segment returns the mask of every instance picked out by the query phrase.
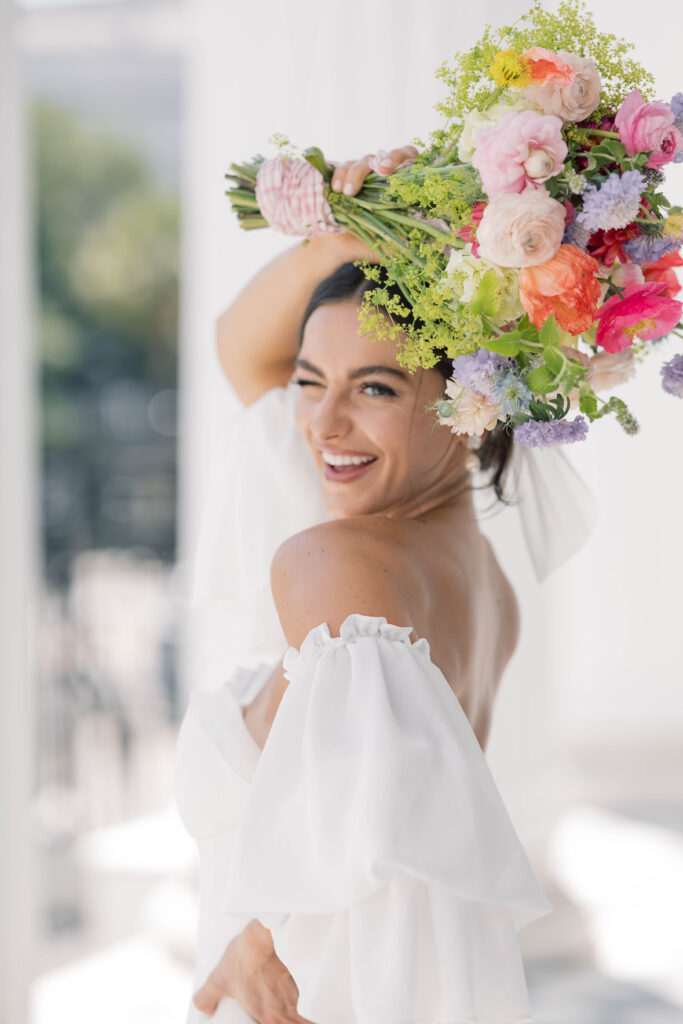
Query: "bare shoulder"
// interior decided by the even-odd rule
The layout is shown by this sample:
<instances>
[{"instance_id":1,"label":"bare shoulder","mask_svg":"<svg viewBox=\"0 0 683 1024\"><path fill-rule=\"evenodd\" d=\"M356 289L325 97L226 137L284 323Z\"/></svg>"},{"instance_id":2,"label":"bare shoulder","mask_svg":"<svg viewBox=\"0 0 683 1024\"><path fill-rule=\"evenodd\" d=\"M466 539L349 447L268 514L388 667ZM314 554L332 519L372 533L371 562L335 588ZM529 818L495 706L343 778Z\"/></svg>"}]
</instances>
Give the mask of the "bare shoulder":
<instances>
[{"instance_id":1,"label":"bare shoulder","mask_svg":"<svg viewBox=\"0 0 683 1024\"><path fill-rule=\"evenodd\" d=\"M398 537L374 516L361 516L321 523L295 534L283 542L276 551L271 566L271 586L278 614L288 643L298 648L310 629L326 621L332 635L338 635L341 623L352 612L383 617L395 625L413 625L410 613L410 573Z\"/></svg>"}]
</instances>

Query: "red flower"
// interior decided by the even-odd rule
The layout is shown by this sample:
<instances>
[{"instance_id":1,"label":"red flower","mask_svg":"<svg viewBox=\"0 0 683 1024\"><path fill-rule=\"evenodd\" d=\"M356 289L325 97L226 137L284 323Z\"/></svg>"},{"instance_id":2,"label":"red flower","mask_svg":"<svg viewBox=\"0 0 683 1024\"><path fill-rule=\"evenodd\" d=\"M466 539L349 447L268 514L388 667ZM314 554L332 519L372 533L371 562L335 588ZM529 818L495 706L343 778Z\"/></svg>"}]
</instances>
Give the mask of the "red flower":
<instances>
[{"instance_id":1,"label":"red flower","mask_svg":"<svg viewBox=\"0 0 683 1024\"><path fill-rule=\"evenodd\" d=\"M676 296L682 287L675 272L672 268L683 266L683 259L678 251L662 256L659 260L641 266L644 276L645 282L664 282L666 286L665 295L671 298Z\"/></svg>"},{"instance_id":2,"label":"red flower","mask_svg":"<svg viewBox=\"0 0 683 1024\"><path fill-rule=\"evenodd\" d=\"M479 249L476 232L487 205L485 202L479 202L473 205L470 221L456 232L456 235L467 242L472 243L472 254L477 258Z\"/></svg>"},{"instance_id":3,"label":"red flower","mask_svg":"<svg viewBox=\"0 0 683 1024\"><path fill-rule=\"evenodd\" d=\"M600 284L595 275L599 268L596 260L574 246L563 243L555 256L545 263L524 268L520 274L520 300L530 319L539 329L553 313L561 327L574 335L588 329L594 322L601 292Z\"/></svg>"},{"instance_id":4,"label":"red flower","mask_svg":"<svg viewBox=\"0 0 683 1024\"><path fill-rule=\"evenodd\" d=\"M631 224L624 228L618 229L600 230L593 234L588 241L588 250L595 259L600 260L607 266L612 266L617 257L623 263L630 261L622 247L624 243L638 235L639 231L637 225Z\"/></svg>"},{"instance_id":5,"label":"red flower","mask_svg":"<svg viewBox=\"0 0 683 1024\"><path fill-rule=\"evenodd\" d=\"M597 313L598 323L596 341L608 352L614 353L629 348L636 336L644 340L657 339L669 332L679 321L683 304L678 300L666 297L666 282L658 282L630 285L624 289L624 297L614 296L601 306Z\"/></svg>"}]
</instances>

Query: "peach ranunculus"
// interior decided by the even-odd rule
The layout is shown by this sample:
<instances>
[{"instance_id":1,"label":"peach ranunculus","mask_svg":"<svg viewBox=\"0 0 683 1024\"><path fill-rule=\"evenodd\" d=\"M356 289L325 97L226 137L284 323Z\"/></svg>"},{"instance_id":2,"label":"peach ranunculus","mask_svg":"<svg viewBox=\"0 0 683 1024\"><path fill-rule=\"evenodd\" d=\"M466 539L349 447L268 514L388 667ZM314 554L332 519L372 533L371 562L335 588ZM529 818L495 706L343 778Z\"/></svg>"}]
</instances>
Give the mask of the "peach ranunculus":
<instances>
[{"instance_id":1,"label":"peach ranunculus","mask_svg":"<svg viewBox=\"0 0 683 1024\"><path fill-rule=\"evenodd\" d=\"M442 425L450 425L452 433L482 436L483 431L493 429L497 422L505 419L500 404L492 402L490 397L452 380L448 380L445 387L446 393L455 403L453 415L439 419Z\"/></svg>"},{"instance_id":2,"label":"peach ranunculus","mask_svg":"<svg viewBox=\"0 0 683 1024\"><path fill-rule=\"evenodd\" d=\"M667 334L679 321L683 305L680 301L666 296L666 283L661 281L627 286L622 295L614 296L601 306L598 313L597 343L610 353L618 352L632 345L635 337L645 340L655 340Z\"/></svg>"},{"instance_id":3,"label":"peach ranunculus","mask_svg":"<svg viewBox=\"0 0 683 1024\"><path fill-rule=\"evenodd\" d=\"M477 231L480 256L503 267L527 267L544 263L556 254L561 244L565 226L565 207L549 195L545 189L537 189L533 187L519 194L503 192L496 194L487 205Z\"/></svg>"},{"instance_id":4,"label":"peach ranunculus","mask_svg":"<svg viewBox=\"0 0 683 1024\"><path fill-rule=\"evenodd\" d=\"M602 84L595 62L560 49L556 55L574 71L574 80L570 82L551 80L541 85L530 84L521 94L546 113L561 117L566 122L580 122L589 117L599 104Z\"/></svg>"},{"instance_id":5,"label":"peach ranunculus","mask_svg":"<svg viewBox=\"0 0 683 1024\"><path fill-rule=\"evenodd\" d=\"M520 300L531 321L539 328L553 314L561 328L575 335L588 329L594 322L600 297L600 283L595 276L598 269L597 261L576 247L563 243L554 257L542 264L525 268L520 275Z\"/></svg>"},{"instance_id":6,"label":"peach ranunculus","mask_svg":"<svg viewBox=\"0 0 683 1024\"><path fill-rule=\"evenodd\" d=\"M595 391L608 391L635 377L636 369L633 348L629 347L619 352L613 353L602 352L593 356L590 361L591 372L590 377L591 388Z\"/></svg>"},{"instance_id":7,"label":"peach ranunculus","mask_svg":"<svg viewBox=\"0 0 683 1024\"><path fill-rule=\"evenodd\" d=\"M574 68L561 58L560 54L541 47L535 46L526 51L522 55L522 60L526 60L529 65L529 71L532 83L541 85L551 81L564 83L564 85L573 84L576 76Z\"/></svg>"},{"instance_id":8,"label":"peach ranunculus","mask_svg":"<svg viewBox=\"0 0 683 1024\"><path fill-rule=\"evenodd\" d=\"M531 110L508 113L495 125L482 131L478 136L476 149L470 161L479 172L484 190L489 197L500 192L520 193L529 185L541 184L561 171L569 149L561 134L562 122L558 117L544 115Z\"/></svg>"}]
</instances>

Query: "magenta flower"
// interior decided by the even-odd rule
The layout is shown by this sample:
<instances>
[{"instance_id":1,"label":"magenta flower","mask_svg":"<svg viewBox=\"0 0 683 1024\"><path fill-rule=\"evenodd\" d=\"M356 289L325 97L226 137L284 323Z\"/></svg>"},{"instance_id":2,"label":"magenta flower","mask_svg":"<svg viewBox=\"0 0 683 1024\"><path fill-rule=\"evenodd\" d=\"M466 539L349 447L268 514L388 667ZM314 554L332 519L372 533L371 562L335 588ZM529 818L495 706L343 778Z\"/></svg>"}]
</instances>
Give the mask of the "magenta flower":
<instances>
[{"instance_id":1,"label":"magenta flower","mask_svg":"<svg viewBox=\"0 0 683 1024\"><path fill-rule=\"evenodd\" d=\"M498 124L482 131L477 137L477 147L470 161L479 171L484 190L490 196L500 192L520 193L529 185L539 185L561 171L568 149L561 135L562 120L554 115L543 115L531 110L511 112L503 117Z\"/></svg>"},{"instance_id":2,"label":"magenta flower","mask_svg":"<svg viewBox=\"0 0 683 1024\"><path fill-rule=\"evenodd\" d=\"M609 353L619 352L629 347L636 337L646 340L654 340L668 333L680 320L683 302L666 296L666 282L653 282L642 284L634 284L624 288L624 297L614 296L601 306L596 314L598 323L596 341Z\"/></svg>"},{"instance_id":3,"label":"magenta flower","mask_svg":"<svg viewBox=\"0 0 683 1024\"><path fill-rule=\"evenodd\" d=\"M668 104L659 101L646 103L638 90L634 89L625 99L616 115L615 126L621 141L629 155L652 150L646 166L652 168L658 168L674 159L676 153L683 145L683 136L675 124L675 115Z\"/></svg>"}]
</instances>

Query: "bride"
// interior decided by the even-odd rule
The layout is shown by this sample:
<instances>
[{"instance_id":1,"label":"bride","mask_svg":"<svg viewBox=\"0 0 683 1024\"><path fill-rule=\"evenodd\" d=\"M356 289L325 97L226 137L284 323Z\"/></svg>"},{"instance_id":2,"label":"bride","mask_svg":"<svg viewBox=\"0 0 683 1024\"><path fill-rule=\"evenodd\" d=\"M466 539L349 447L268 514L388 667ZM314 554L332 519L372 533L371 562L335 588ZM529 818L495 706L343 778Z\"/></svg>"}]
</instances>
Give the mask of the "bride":
<instances>
[{"instance_id":1,"label":"bride","mask_svg":"<svg viewBox=\"0 0 683 1024\"><path fill-rule=\"evenodd\" d=\"M475 1021L503 1024L531 1020L517 931L552 909L534 876L484 758L496 692L518 640L519 616L515 594L477 522L470 481L472 467L486 469L500 499L513 444L501 427L481 431L477 454L468 449L466 436L439 428L430 406L442 396L452 360L410 374L397 363L395 340L372 340L358 333L357 312L368 281L352 261L376 256L347 233L318 236L283 253L257 274L218 321L218 352L221 365L241 402L254 409L282 394L315 465L327 518L284 539L272 558L270 581L287 652L277 664L239 670L218 692L194 694L179 736L177 767L179 812L202 850L201 902L195 994L188 1021L212 1014L216 1021L309 1022L315 1024L442 1024ZM332 187L355 195L370 169L368 157L337 167ZM236 778L242 786L242 812L236 821L225 817ZM389 153L386 174L417 151L408 146Z\"/></svg>"}]
</instances>

